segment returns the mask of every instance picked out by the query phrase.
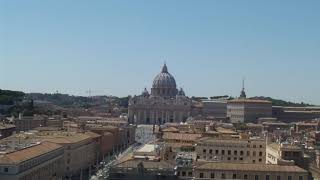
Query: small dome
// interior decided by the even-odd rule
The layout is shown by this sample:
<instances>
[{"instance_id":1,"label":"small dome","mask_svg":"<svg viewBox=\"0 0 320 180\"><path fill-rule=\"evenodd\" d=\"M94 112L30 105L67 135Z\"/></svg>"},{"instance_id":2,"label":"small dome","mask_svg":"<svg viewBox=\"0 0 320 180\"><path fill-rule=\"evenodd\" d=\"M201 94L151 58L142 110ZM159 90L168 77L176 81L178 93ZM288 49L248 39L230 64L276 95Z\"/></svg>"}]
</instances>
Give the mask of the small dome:
<instances>
[{"instance_id":1,"label":"small dome","mask_svg":"<svg viewBox=\"0 0 320 180\"><path fill-rule=\"evenodd\" d=\"M161 73L156 76L153 82L153 88L166 88L170 89L171 88L176 89L176 82L174 78L168 71L166 64L165 63L162 69Z\"/></svg>"},{"instance_id":2,"label":"small dome","mask_svg":"<svg viewBox=\"0 0 320 180\"><path fill-rule=\"evenodd\" d=\"M147 97L145 96L149 96L149 93L147 89L145 88L141 95Z\"/></svg>"},{"instance_id":3,"label":"small dome","mask_svg":"<svg viewBox=\"0 0 320 180\"><path fill-rule=\"evenodd\" d=\"M185 96L185 93L183 89L181 87L178 93L178 95L183 96Z\"/></svg>"}]
</instances>

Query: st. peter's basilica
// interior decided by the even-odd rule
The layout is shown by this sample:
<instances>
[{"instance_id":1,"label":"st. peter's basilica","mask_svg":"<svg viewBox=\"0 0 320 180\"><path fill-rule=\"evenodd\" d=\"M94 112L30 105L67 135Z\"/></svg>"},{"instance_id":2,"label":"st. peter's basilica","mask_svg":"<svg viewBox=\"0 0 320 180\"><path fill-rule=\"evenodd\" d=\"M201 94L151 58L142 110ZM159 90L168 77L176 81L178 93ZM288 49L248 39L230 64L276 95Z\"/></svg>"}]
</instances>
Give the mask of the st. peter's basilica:
<instances>
[{"instance_id":1,"label":"st. peter's basilica","mask_svg":"<svg viewBox=\"0 0 320 180\"><path fill-rule=\"evenodd\" d=\"M168 71L166 64L164 64L161 71L154 79L150 94L146 88L144 90L141 95L132 97L129 101L129 109L128 114L129 122L133 124L163 124L167 122L184 122L190 115L191 110L192 100L186 96L182 88L178 91L175 79Z\"/></svg>"}]
</instances>

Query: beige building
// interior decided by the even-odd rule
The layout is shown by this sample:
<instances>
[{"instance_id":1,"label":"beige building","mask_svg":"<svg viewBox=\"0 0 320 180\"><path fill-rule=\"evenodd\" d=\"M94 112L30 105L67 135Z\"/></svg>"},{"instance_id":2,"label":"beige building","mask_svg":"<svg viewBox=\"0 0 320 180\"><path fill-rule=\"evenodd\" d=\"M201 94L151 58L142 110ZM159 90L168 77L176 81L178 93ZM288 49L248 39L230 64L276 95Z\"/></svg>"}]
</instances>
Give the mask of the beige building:
<instances>
[{"instance_id":1,"label":"beige building","mask_svg":"<svg viewBox=\"0 0 320 180\"><path fill-rule=\"evenodd\" d=\"M196 147L197 159L200 161L213 161L225 163L247 163L264 164L266 159L266 150L265 141L262 139L224 139L216 138L206 137L198 140Z\"/></svg>"},{"instance_id":2,"label":"beige building","mask_svg":"<svg viewBox=\"0 0 320 180\"><path fill-rule=\"evenodd\" d=\"M192 173L190 171L185 173L187 177L187 175L191 175L195 178L192 179L238 179L259 180L308 180L308 172L305 170L296 166L288 166L261 164L248 164L238 163L240 164L234 163L220 163L210 162L208 163L198 164L194 169Z\"/></svg>"},{"instance_id":3,"label":"beige building","mask_svg":"<svg viewBox=\"0 0 320 180\"><path fill-rule=\"evenodd\" d=\"M218 118L224 118L226 117L227 109L227 101L225 100L214 99L212 100L202 100L202 115L205 116L210 116Z\"/></svg>"},{"instance_id":4,"label":"beige building","mask_svg":"<svg viewBox=\"0 0 320 180\"><path fill-rule=\"evenodd\" d=\"M21 131L26 131L31 130L35 128L45 126L45 119L43 117L33 116L22 116L22 114L20 114L19 117L14 119L14 121L16 128L16 132L19 133Z\"/></svg>"},{"instance_id":5,"label":"beige building","mask_svg":"<svg viewBox=\"0 0 320 180\"><path fill-rule=\"evenodd\" d=\"M278 144L280 143L271 143L267 145L266 152L266 163L269 164L289 165L295 164L296 165L305 169L308 169L309 160L308 157L305 157L302 148L299 147L294 145L284 143Z\"/></svg>"},{"instance_id":6,"label":"beige building","mask_svg":"<svg viewBox=\"0 0 320 180\"><path fill-rule=\"evenodd\" d=\"M76 177L82 179L88 175L97 162L99 154L96 154L99 152L98 148L99 148L95 138L99 137L100 135L90 132L78 133L74 132L48 131L46 132L40 132L36 134L35 138L45 140L54 143L58 144L64 147L64 170L66 178Z\"/></svg>"},{"instance_id":7,"label":"beige building","mask_svg":"<svg viewBox=\"0 0 320 180\"><path fill-rule=\"evenodd\" d=\"M3 180L61 180L63 177L63 155L64 151L63 147L57 144L45 141L41 142L32 143L27 141L17 141L13 140L6 140L1 141L0 158L0 179Z\"/></svg>"},{"instance_id":8,"label":"beige building","mask_svg":"<svg viewBox=\"0 0 320 180\"><path fill-rule=\"evenodd\" d=\"M182 89L178 91L176 86L176 82L174 78L168 71L166 64L164 64L161 73L156 76L153 82L150 95L146 88L141 95L132 97L129 101L129 105L128 114L129 122L133 124L163 124L167 122L181 122L185 121L190 116L192 101L191 99L187 97Z\"/></svg>"},{"instance_id":9,"label":"beige building","mask_svg":"<svg viewBox=\"0 0 320 180\"><path fill-rule=\"evenodd\" d=\"M270 101L262 100L257 100L242 98L232 100L228 101L227 106L227 116L230 120L232 123L236 123L251 122L256 123L260 117L271 117L272 115L272 105Z\"/></svg>"},{"instance_id":10,"label":"beige building","mask_svg":"<svg viewBox=\"0 0 320 180\"><path fill-rule=\"evenodd\" d=\"M18 133L21 131L27 131L32 130L39 127L53 127L62 128L63 126L63 119L59 116L52 117L42 116L24 116L21 114L20 113L19 117L14 119L14 123L16 127L16 132Z\"/></svg>"},{"instance_id":11,"label":"beige building","mask_svg":"<svg viewBox=\"0 0 320 180\"><path fill-rule=\"evenodd\" d=\"M0 121L0 139L2 139L10 136L14 133L16 128L15 125L11 124L1 123Z\"/></svg>"}]
</instances>

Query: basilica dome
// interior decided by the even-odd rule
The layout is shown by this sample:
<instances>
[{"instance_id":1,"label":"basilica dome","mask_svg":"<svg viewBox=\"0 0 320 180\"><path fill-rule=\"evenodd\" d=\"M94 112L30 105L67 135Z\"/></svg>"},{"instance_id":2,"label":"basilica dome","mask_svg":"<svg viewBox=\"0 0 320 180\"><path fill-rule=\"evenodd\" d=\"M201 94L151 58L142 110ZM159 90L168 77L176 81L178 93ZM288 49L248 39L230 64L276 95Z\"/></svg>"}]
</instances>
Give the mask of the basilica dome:
<instances>
[{"instance_id":1,"label":"basilica dome","mask_svg":"<svg viewBox=\"0 0 320 180\"><path fill-rule=\"evenodd\" d=\"M162 68L161 73L158 74L153 81L152 90L151 94L155 95L166 96L175 96L177 93L176 82L174 78L168 71L166 64L164 64L164 65Z\"/></svg>"},{"instance_id":2,"label":"basilica dome","mask_svg":"<svg viewBox=\"0 0 320 180\"><path fill-rule=\"evenodd\" d=\"M176 88L176 82L174 78L168 71L166 64L165 63L162 69L161 73L158 74L155 78L153 82L153 88Z\"/></svg>"}]
</instances>

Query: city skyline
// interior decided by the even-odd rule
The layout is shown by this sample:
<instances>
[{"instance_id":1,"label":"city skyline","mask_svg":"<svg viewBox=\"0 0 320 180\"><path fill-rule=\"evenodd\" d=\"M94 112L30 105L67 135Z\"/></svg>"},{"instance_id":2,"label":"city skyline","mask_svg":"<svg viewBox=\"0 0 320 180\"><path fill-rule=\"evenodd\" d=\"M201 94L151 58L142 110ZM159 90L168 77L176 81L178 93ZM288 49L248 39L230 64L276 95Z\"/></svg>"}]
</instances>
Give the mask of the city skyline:
<instances>
[{"instance_id":1,"label":"city skyline","mask_svg":"<svg viewBox=\"0 0 320 180\"><path fill-rule=\"evenodd\" d=\"M165 60L170 72L175 76L178 86L184 88L187 96L205 96L224 95L239 96L242 86L242 77L246 79L246 90L248 97L257 96L265 96L297 102L320 104L320 97L316 96L320 89L319 79L320 53L319 19L320 13L316 10L320 4L316 1L303 2L295 1L278 1L258 2L251 1L233 2L205 1L202 3L194 4L187 1L145 3L141 1L122 3L114 1L90 3L80 2L38 2L34 1L24 2L11 1L9 2L0 2L0 21L4 28L0 28L0 59L2 70L0 74L0 88L29 92L66 93L76 95L88 95L87 91L91 90L93 94L122 96L140 94L145 87L150 89L155 75L159 72Z\"/></svg>"}]
</instances>

